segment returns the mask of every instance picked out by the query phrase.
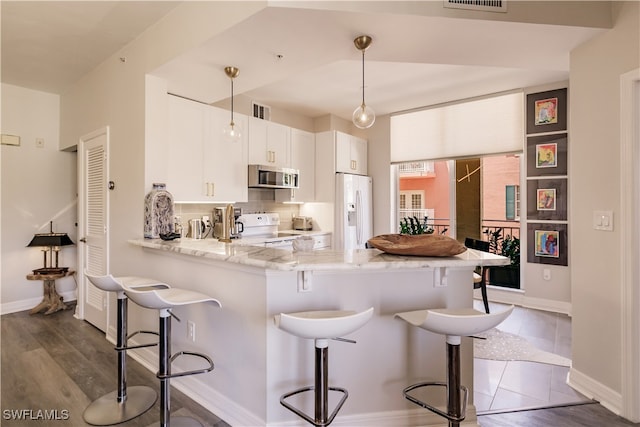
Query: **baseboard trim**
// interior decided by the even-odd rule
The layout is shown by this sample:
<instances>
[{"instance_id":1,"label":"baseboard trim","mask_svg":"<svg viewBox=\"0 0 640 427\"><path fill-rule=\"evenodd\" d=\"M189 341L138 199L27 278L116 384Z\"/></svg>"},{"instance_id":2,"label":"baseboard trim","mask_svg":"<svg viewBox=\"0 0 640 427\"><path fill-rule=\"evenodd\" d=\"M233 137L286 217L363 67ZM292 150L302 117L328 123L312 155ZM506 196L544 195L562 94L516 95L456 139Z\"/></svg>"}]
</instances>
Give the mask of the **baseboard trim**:
<instances>
[{"instance_id":1,"label":"baseboard trim","mask_svg":"<svg viewBox=\"0 0 640 427\"><path fill-rule=\"evenodd\" d=\"M16 301L5 303L0 304L0 315L10 314L15 312L28 311L38 305L43 299L41 296L32 298ZM64 302L67 303L77 300L76 290L65 291L59 294L63 297Z\"/></svg>"},{"instance_id":2,"label":"baseboard trim","mask_svg":"<svg viewBox=\"0 0 640 427\"><path fill-rule=\"evenodd\" d=\"M572 367L569 371L567 378L567 384L580 393L591 399L598 401L603 406L612 412L617 415L622 416L622 394L606 386Z\"/></svg>"},{"instance_id":3,"label":"baseboard trim","mask_svg":"<svg viewBox=\"0 0 640 427\"><path fill-rule=\"evenodd\" d=\"M487 287L488 298L490 302L494 302L515 305L533 309L565 314L571 317L572 307L571 302L558 301L527 296L525 291L521 290L505 289L501 289L491 286ZM481 300L481 295L479 290L474 290L474 298Z\"/></svg>"}]
</instances>

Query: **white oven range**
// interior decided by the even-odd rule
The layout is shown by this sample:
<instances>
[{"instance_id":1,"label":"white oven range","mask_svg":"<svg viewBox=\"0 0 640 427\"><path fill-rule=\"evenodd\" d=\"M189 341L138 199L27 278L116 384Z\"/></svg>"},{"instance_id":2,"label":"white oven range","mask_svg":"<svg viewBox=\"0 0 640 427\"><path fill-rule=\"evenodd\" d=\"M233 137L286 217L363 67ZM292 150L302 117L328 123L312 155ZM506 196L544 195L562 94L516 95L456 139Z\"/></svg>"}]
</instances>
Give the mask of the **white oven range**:
<instances>
[{"instance_id":1,"label":"white oven range","mask_svg":"<svg viewBox=\"0 0 640 427\"><path fill-rule=\"evenodd\" d=\"M278 213L256 213L254 214L244 214L239 217L238 221L243 223L244 230L241 234L241 240L245 240L237 243L244 243L249 242L253 245L263 245L266 247L276 247L286 249L291 249L294 241L300 234L284 232L279 232L278 228L280 221Z\"/></svg>"}]
</instances>

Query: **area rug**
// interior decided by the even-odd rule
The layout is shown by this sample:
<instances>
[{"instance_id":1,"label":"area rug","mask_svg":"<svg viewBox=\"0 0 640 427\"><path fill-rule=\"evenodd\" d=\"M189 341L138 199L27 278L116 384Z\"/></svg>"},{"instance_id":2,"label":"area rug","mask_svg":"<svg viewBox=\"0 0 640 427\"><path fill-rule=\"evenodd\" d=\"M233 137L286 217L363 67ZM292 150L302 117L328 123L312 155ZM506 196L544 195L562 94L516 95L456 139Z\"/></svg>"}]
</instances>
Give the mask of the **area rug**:
<instances>
[{"instance_id":1,"label":"area rug","mask_svg":"<svg viewBox=\"0 0 640 427\"><path fill-rule=\"evenodd\" d=\"M478 338L474 338L474 356L478 358L494 360L513 361L528 361L569 367L571 364L571 360L562 356L541 350L537 348L523 337L494 328L486 332L477 335Z\"/></svg>"}]
</instances>

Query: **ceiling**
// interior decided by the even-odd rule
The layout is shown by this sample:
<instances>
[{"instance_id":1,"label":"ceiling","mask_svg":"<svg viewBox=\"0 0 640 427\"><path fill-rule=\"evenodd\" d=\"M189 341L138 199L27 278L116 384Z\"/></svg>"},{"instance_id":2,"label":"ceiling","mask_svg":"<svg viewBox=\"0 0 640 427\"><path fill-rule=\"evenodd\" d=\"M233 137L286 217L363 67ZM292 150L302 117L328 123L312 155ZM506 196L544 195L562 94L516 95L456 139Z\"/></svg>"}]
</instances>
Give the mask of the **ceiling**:
<instances>
[{"instance_id":1,"label":"ceiling","mask_svg":"<svg viewBox=\"0 0 640 427\"><path fill-rule=\"evenodd\" d=\"M1 27L2 82L52 93L60 93L98 65L134 39L150 26L179 4L179 2L161 1L123 1L119 2L103 1L4 1L0 1Z\"/></svg>"},{"instance_id":2,"label":"ceiling","mask_svg":"<svg viewBox=\"0 0 640 427\"><path fill-rule=\"evenodd\" d=\"M153 74L167 79L171 92L209 104L228 98L230 87L222 68L231 64L241 70L235 81L235 95L242 94L260 103L312 117L332 114L349 120L362 97L362 55L352 44L356 35L367 34L374 38L365 55L365 102L380 115L461 99L569 79L569 51L603 30L590 28L407 15L268 7L195 49L158 68ZM10 2L2 1L2 82L58 93L134 38L178 4L174 2Z\"/></svg>"}]
</instances>

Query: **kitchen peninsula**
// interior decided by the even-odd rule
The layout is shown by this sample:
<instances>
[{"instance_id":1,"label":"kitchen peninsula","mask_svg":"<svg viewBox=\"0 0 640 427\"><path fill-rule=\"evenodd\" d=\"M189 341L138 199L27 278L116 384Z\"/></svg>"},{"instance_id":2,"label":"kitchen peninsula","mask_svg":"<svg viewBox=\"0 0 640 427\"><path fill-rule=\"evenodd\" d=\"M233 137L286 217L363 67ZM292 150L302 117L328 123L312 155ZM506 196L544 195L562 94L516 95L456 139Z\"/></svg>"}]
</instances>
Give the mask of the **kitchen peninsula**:
<instances>
[{"instance_id":1,"label":"kitchen peninsula","mask_svg":"<svg viewBox=\"0 0 640 427\"><path fill-rule=\"evenodd\" d=\"M221 301L222 308L195 307L173 311L183 322L174 322L174 351L191 349L209 354L215 362L215 371L206 375L180 379L175 385L233 426L266 425L299 425L301 420L280 405L279 398L282 393L313 383L313 345L311 341L298 339L278 329L273 322L274 315L284 312L330 309L363 310L373 306L375 314L371 322L347 338L357 340L356 344L333 342L330 346L330 384L345 387L350 396L332 425L441 425L441 418L411 404L402 397L402 388L419 380L445 380L445 338L409 327L394 317L396 312L437 307L471 307L473 294L472 271L476 265L505 265L508 259L488 253L470 250L453 257L417 257L388 255L376 249L340 251L332 250L304 252L222 243L212 240L183 239L167 242L160 240L138 239L128 241L154 260L154 271L126 272L132 274L152 276L176 287L191 289L211 295ZM462 353L462 382L472 390L473 364L471 340L464 339ZM149 328L154 317L136 306L136 318ZM195 342L187 340L186 321L195 322L197 333ZM155 356L146 348L138 353L143 362L152 367ZM475 421L475 409L470 400L466 420ZM176 367L176 371L196 367L186 364ZM444 406L444 396L436 396L434 401Z\"/></svg>"}]
</instances>

